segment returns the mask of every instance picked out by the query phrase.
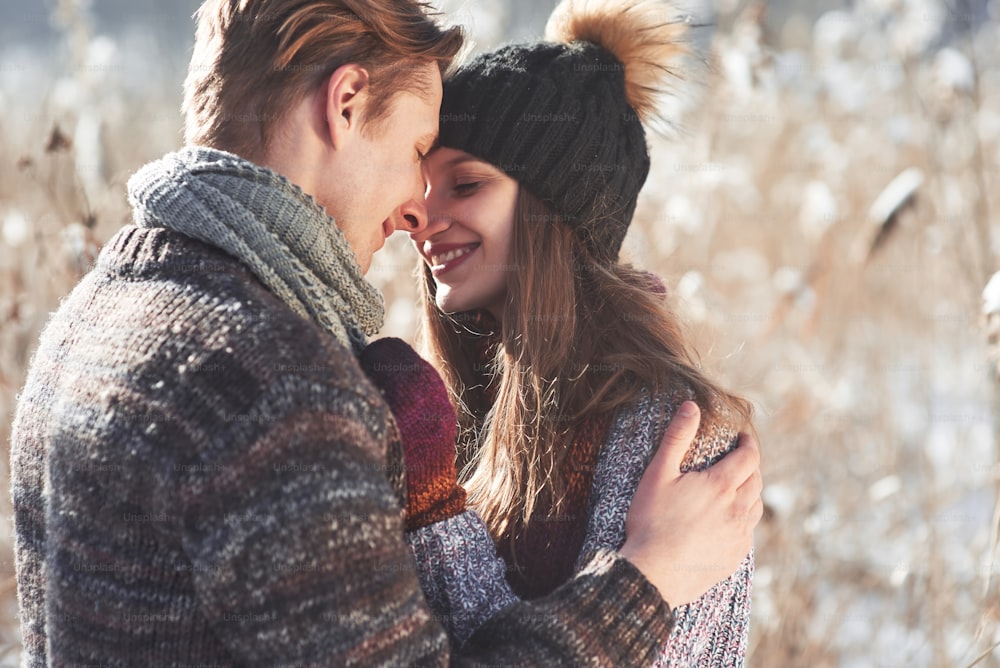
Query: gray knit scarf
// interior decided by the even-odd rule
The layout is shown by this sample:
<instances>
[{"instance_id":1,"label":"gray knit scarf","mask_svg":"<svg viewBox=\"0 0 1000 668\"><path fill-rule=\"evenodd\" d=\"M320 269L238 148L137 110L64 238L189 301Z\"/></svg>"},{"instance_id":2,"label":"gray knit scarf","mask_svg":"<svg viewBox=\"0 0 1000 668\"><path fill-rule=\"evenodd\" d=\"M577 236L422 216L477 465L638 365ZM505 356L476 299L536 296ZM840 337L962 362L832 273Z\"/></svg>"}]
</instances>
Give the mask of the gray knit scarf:
<instances>
[{"instance_id":1,"label":"gray knit scarf","mask_svg":"<svg viewBox=\"0 0 1000 668\"><path fill-rule=\"evenodd\" d=\"M384 319L384 301L378 290L364 279L355 255L340 229L313 198L281 175L232 154L210 148L188 147L142 167L127 183L136 225L144 228L164 227L223 249L247 265L256 277L295 312L318 323L345 345L360 353L368 337L380 330Z\"/></svg>"}]
</instances>

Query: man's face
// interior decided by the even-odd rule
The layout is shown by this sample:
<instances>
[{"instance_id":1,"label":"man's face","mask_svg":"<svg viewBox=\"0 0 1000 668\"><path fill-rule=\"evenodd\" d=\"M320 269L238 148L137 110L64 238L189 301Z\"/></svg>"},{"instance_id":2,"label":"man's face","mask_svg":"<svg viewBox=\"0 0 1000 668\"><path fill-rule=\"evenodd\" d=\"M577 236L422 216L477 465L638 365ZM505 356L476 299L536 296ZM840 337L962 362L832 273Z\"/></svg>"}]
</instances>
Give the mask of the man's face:
<instances>
[{"instance_id":1,"label":"man's face","mask_svg":"<svg viewBox=\"0 0 1000 668\"><path fill-rule=\"evenodd\" d=\"M437 65L428 64L424 74L431 86L421 94L405 91L396 94L390 102L388 114L375 124L364 126L359 140L352 143L345 158L354 166L349 184L339 184L341 192L347 192L347 201L339 202L337 222L355 253L363 272L368 271L374 253L383 247L386 238L397 229L412 231L426 221L423 199L426 187L422 172L422 159L430 150L436 139L442 90L440 74Z\"/></svg>"}]
</instances>

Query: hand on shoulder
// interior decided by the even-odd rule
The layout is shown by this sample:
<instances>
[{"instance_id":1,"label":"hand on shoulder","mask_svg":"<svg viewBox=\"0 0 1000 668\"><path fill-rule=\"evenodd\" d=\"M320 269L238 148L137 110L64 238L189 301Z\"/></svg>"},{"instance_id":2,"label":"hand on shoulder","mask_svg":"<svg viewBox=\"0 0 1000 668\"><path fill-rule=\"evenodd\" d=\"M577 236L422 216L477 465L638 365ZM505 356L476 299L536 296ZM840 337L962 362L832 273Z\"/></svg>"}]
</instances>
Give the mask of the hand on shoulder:
<instances>
[{"instance_id":1,"label":"hand on shoulder","mask_svg":"<svg viewBox=\"0 0 1000 668\"><path fill-rule=\"evenodd\" d=\"M698 431L700 412L695 402L685 401L667 429L658 451L646 470L633 499L626 522L626 541L620 552L632 562L657 586L665 600L673 607L696 600L717 583L735 572L752 545L753 531L762 516L760 457L758 445L751 435L741 434L736 448L713 466L701 471L682 472L681 465Z\"/></svg>"}]
</instances>

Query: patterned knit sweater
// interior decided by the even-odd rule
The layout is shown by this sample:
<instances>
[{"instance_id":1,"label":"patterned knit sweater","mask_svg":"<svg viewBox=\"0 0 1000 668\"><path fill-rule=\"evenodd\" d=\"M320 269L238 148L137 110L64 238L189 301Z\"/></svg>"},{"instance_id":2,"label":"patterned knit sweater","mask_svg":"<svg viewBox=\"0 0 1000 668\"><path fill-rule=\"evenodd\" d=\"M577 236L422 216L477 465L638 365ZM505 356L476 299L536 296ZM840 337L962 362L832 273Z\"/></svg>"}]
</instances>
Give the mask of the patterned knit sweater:
<instances>
[{"instance_id":1,"label":"patterned knit sweater","mask_svg":"<svg viewBox=\"0 0 1000 668\"><path fill-rule=\"evenodd\" d=\"M415 555L423 588L436 614L447 623L448 633L459 644L495 615L519 599L506 578L511 567L498 557L484 523L476 516L422 528L406 536ZM619 411L601 449L591 489L585 537L577 562L578 569L599 549L619 549L625 540L625 518L641 477L677 407L690 396L682 392L671 396L643 397L629 409ZM713 587L697 601L674 608L675 631L653 659L646 662L630 662L626 665L733 667L744 666L749 632L750 599L754 562L752 551L734 574ZM735 434L729 429L706 419L684 461L683 470L705 469L736 445Z\"/></svg>"},{"instance_id":2,"label":"patterned knit sweater","mask_svg":"<svg viewBox=\"0 0 1000 668\"><path fill-rule=\"evenodd\" d=\"M511 606L480 625L457 656L424 599L401 528L402 462L396 429L386 405L345 346L324 329L291 310L230 255L170 230L126 227L105 246L95 267L64 301L45 329L19 401L12 436L12 489L15 517L16 559L24 665L192 666L388 665L431 664L630 665L653 656L670 635L670 613L654 588L627 560L602 549L573 580L544 600Z\"/></svg>"}]
</instances>

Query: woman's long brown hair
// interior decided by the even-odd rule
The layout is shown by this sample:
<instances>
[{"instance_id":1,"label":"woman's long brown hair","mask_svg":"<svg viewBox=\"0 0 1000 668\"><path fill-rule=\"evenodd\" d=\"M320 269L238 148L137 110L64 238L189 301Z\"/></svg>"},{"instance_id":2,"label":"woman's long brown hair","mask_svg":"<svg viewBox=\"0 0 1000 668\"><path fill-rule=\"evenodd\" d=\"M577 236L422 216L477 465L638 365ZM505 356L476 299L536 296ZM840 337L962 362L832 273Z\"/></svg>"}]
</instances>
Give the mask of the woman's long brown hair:
<instances>
[{"instance_id":1,"label":"woman's long brown hair","mask_svg":"<svg viewBox=\"0 0 1000 668\"><path fill-rule=\"evenodd\" d=\"M643 387L652 392L677 391L684 396L693 395L708 420L724 415L748 425L752 411L749 402L723 390L702 373L683 336L680 321L650 284L649 275L623 264L606 264L594 260L569 226L536 197L520 187L515 213L506 300L501 325L481 311L446 315L435 304L436 284L425 266L420 284L426 353L441 372L458 408L461 433L457 456L470 505L480 513L494 537L522 529L537 518L536 508L548 508L550 515L558 514L563 506L569 468L568 447L586 417L607 415L637 399Z\"/></svg>"}]
</instances>

